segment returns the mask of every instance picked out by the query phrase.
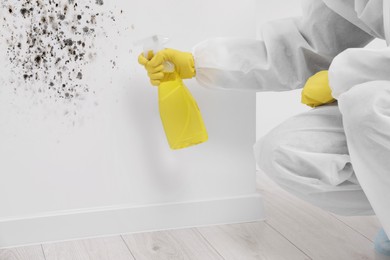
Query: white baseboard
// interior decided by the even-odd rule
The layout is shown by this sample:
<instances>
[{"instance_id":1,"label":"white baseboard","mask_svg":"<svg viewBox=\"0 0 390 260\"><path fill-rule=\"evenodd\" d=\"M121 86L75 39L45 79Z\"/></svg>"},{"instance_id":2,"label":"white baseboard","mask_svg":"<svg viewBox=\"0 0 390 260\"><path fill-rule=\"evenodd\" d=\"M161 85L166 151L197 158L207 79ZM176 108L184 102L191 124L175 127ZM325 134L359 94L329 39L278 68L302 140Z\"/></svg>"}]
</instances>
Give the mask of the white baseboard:
<instances>
[{"instance_id":1,"label":"white baseboard","mask_svg":"<svg viewBox=\"0 0 390 260\"><path fill-rule=\"evenodd\" d=\"M16 218L0 219L0 248L10 247L76 239L130 233L211 225L257 221L265 219L265 215L261 195L257 194L251 194L246 196L232 197L209 200L181 202L177 203L153 204L138 206L130 206L126 205L111 207L56 212L42 215Z\"/></svg>"}]
</instances>

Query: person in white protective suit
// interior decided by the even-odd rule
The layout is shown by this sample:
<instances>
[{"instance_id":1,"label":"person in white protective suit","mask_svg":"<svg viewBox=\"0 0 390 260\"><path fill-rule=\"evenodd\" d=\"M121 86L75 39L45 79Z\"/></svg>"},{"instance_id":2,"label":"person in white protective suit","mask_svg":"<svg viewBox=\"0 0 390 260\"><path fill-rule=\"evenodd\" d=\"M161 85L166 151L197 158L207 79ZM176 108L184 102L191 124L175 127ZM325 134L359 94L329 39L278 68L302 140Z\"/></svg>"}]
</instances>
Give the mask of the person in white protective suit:
<instances>
[{"instance_id":1,"label":"person in white protective suit","mask_svg":"<svg viewBox=\"0 0 390 260\"><path fill-rule=\"evenodd\" d=\"M190 56L174 50L160 51L150 61L141 55L138 61L146 67L153 84L158 85L164 78L161 65L164 60L171 60L186 78L194 77L203 85L211 88L230 89L241 89L259 91L283 91L302 88L307 80L318 71L329 70L329 85L337 102L318 107L307 112L293 117L283 123L255 143L254 150L257 164L268 176L285 189L302 199L329 211L343 215L365 215L376 214L383 227L376 240L376 247L379 252L390 256L390 243L386 235L390 235L390 48L371 50L362 48L375 38L386 39L390 43L390 0L310 0L305 2L302 18L294 18L271 22L263 26L262 40L234 39L226 39L220 38L208 40L197 45Z\"/></svg>"}]
</instances>

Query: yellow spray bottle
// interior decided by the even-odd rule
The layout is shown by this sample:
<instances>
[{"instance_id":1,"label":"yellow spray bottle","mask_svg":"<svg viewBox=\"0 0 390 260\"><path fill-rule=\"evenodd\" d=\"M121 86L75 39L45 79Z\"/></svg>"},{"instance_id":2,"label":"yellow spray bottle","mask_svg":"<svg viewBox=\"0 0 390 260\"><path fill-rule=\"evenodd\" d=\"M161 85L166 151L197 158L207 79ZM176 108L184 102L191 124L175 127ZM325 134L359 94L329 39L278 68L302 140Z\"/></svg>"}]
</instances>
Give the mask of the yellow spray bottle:
<instances>
[{"instance_id":1,"label":"yellow spray bottle","mask_svg":"<svg viewBox=\"0 0 390 260\"><path fill-rule=\"evenodd\" d=\"M164 73L174 73L173 80L163 82L159 85L158 89L159 109L162 122L169 145L171 149L179 149L184 148L205 142L208 138L207 131L197 104L190 92L184 84L182 80L175 71L174 64L165 61L164 66ZM168 39L160 36L155 35L137 42L137 44L142 44L144 49L144 56L148 58L148 53L152 51L156 53L163 48Z\"/></svg>"}]
</instances>

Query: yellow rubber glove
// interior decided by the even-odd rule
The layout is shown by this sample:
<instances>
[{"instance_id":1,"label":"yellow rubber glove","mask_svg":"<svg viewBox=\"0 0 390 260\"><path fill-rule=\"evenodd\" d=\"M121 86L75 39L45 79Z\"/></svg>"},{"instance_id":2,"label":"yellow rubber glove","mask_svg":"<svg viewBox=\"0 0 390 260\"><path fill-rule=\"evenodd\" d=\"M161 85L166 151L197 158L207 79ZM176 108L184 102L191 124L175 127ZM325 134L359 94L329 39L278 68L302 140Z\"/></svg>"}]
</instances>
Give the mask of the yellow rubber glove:
<instances>
[{"instance_id":1,"label":"yellow rubber glove","mask_svg":"<svg viewBox=\"0 0 390 260\"><path fill-rule=\"evenodd\" d=\"M329 88L328 71L326 70L317 73L309 78L306 83L302 91L301 98L301 102L311 107L315 107L326 104L336 101L332 96L330 86Z\"/></svg>"},{"instance_id":2,"label":"yellow rubber glove","mask_svg":"<svg viewBox=\"0 0 390 260\"><path fill-rule=\"evenodd\" d=\"M154 55L150 52L146 58L143 54L139 54L138 61L140 64L145 66L152 85L159 86L161 82L163 82L171 80L175 80L177 74L182 79L191 78L195 76L195 67L193 55L191 53L178 51L173 49L165 49L160 51ZM172 73L164 72L164 68L163 63L168 61L174 64L176 73Z\"/></svg>"}]
</instances>

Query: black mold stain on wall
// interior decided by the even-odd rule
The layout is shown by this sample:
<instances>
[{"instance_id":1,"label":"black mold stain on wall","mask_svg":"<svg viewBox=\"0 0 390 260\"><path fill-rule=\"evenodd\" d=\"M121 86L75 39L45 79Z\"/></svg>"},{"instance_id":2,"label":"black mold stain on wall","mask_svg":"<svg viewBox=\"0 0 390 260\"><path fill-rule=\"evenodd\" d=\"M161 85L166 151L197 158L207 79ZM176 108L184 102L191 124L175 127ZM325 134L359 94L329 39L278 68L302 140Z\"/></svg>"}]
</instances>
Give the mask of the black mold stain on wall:
<instances>
[{"instance_id":1,"label":"black mold stain on wall","mask_svg":"<svg viewBox=\"0 0 390 260\"><path fill-rule=\"evenodd\" d=\"M38 82L42 83L38 89L34 89L33 92L44 93L46 97L56 101L61 99L76 100L90 91L89 85L82 81L86 65L94 61L97 51L94 44L99 32L104 29L98 18L106 15L96 10L102 10L103 0L80 1L70 0L1 0L1 8L6 11L2 17L0 37L6 44L7 57L17 81L22 83L24 87ZM112 13L106 18L114 20Z\"/></svg>"}]
</instances>

